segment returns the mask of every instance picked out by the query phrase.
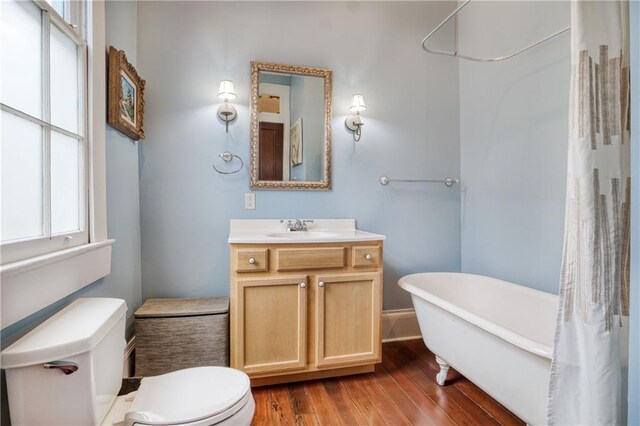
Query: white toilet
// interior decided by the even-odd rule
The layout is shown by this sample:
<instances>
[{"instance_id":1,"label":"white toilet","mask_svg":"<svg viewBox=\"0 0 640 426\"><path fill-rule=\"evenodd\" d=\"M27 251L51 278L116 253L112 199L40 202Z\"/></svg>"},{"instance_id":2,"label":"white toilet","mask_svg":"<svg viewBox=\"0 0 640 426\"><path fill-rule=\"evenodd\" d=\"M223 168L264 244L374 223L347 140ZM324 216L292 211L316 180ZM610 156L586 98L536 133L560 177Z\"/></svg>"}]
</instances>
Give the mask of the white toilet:
<instances>
[{"instance_id":1,"label":"white toilet","mask_svg":"<svg viewBox=\"0 0 640 426\"><path fill-rule=\"evenodd\" d=\"M36 328L1 353L1 367L6 370L10 415L13 425L105 425L110 424L127 426L140 425L250 425L255 407L248 376L241 371L223 367L200 367L181 370L158 376L143 378L139 390L128 395L116 397L121 386L125 340L125 316L127 308L124 300L107 298L78 299Z\"/></svg>"}]
</instances>

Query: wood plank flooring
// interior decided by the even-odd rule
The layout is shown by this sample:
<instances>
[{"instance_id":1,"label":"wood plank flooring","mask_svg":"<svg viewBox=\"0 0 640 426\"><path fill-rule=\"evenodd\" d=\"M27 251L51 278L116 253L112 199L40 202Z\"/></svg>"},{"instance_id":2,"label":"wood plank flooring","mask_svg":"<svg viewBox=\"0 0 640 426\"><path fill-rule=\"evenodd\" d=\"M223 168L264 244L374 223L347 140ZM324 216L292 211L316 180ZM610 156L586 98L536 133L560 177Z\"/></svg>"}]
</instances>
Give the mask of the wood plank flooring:
<instances>
[{"instance_id":1,"label":"wood plank flooring","mask_svg":"<svg viewBox=\"0 0 640 426\"><path fill-rule=\"evenodd\" d=\"M383 344L383 363L376 366L375 373L312 381L252 388L256 406L253 425L506 425L524 425L524 423L493 399L454 370L450 368L446 387L441 387L434 381L439 368L432 353L426 348L421 340L406 341Z\"/></svg>"}]
</instances>

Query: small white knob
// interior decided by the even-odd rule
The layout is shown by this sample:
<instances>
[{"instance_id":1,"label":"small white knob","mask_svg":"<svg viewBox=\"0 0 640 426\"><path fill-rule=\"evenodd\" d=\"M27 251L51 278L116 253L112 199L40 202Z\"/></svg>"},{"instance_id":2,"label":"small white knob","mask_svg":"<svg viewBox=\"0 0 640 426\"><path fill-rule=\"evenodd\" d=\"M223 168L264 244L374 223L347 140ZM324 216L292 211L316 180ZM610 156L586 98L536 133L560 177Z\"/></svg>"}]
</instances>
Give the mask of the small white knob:
<instances>
[{"instance_id":1,"label":"small white knob","mask_svg":"<svg viewBox=\"0 0 640 426\"><path fill-rule=\"evenodd\" d=\"M324 287L325 283L321 281L318 283L319 288L320 287Z\"/></svg>"},{"instance_id":2,"label":"small white knob","mask_svg":"<svg viewBox=\"0 0 640 426\"><path fill-rule=\"evenodd\" d=\"M306 284L307 283L303 282L301 284L300 282L300 287L302 288L306 288Z\"/></svg>"},{"instance_id":3,"label":"small white knob","mask_svg":"<svg viewBox=\"0 0 640 426\"><path fill-rule=\"evenodd\" d=\"M372 258L371 254L366 254L365 257L366 260L371 260Z\"/></svg>"},{"instance_id":4,"label":"small white knob","mask_svg":"<svg viewBox=\"0 0 640 426\"><path fill-rule=\"evenodd\" d=\"M248 261L248 263L253 265L254 263L255 265L256 261L254 258L249 258Z\"/></svg>"}]
</instances>

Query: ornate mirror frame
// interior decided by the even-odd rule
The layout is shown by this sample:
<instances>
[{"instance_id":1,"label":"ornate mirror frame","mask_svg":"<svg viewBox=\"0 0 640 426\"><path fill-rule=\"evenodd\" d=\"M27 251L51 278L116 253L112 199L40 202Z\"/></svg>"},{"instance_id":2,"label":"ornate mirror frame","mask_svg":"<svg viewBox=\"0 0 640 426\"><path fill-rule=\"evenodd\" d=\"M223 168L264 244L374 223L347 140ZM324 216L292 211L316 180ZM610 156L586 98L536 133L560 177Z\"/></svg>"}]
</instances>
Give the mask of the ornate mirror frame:
<instances>
[{"instance_id":1,"label":"ornate mirror frame","mask_svg":"<svg viewBox=\"0 0 640 426\"><path fill-rule=\"evenodd\" d=\"M250 188L255 189L278 190L330 190L332 185L331 177L332 133L331 123L332 115L332 71L327 69L286 65L262 62L252 61L251 66L250 130L251 143L250 156ZM259 71L266 71L320 77L324 79L324 127L325 131L324 144L324 165L322 173L322 181L315 182L311 181L271 181L259 180L259 126L258 113L259 91Z\"/></svg>"}]
</instances>

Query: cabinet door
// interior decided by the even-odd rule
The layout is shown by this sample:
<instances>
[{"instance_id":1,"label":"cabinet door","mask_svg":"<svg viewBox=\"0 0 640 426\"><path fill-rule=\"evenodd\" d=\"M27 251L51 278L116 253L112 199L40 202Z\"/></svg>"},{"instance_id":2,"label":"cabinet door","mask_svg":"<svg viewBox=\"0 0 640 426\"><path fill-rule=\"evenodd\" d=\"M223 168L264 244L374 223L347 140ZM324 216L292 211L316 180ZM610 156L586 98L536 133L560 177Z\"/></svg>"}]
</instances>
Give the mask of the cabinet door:
<instances>
[{"instance_id":1,"label":"cabinet door","mask_svg":"<svg viewBox=\"0 0 640 426\"><path fill-rule=\"evenodd\" d=\"M379 362L381 351L381 332L380 328L381 314L381 288L380 275L376 273L354 273L316 276L317 293L316 306L317 314L316 321L316 361L318 366L328 366L366 362Z\"/></svg>"},{"instance_id":2,"label":"cabinet door","mask_svg":"<svg viewBox=\"0 0 640 426\"><path fill-rule=\"evenodd\" d=\"M237 280L237 311L235 316L237 323L234 342L235 350L233 355L234 367L249 373L275 372L299 369L306 367L307 303L307 276L294 276L285 278Z\"/></svg>"}]
</instances>

